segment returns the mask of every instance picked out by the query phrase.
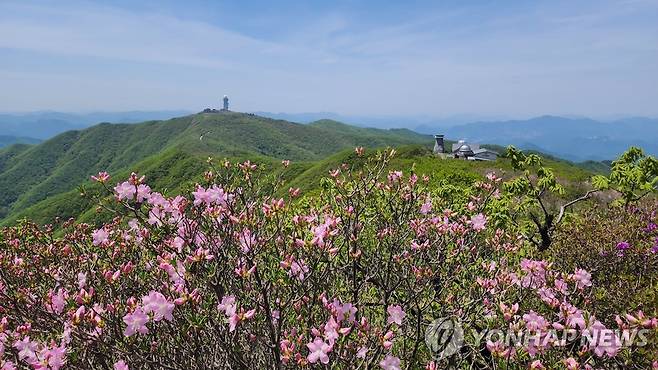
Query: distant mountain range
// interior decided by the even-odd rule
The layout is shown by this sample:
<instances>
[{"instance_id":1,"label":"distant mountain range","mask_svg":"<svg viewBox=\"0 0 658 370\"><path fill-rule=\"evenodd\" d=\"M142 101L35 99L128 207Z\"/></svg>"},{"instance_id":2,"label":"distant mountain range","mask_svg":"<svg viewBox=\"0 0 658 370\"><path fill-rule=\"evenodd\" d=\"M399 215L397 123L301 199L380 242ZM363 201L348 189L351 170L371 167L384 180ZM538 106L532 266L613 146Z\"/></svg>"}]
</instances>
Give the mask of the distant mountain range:
<instances>
[{"instance_id":1,"label":"distant mountain range","mask_svg":"<svg viewBox=\"0 0 658 370\"><path fill-rule=\"evenodd\" d=\"M583 118L568 118L552 116L543 116L532 119L490 122L479 122L451 127L423 127L416 129L423 133L442 133L451 138L460 138L474 142L516 146L524 149L535 150L573 161L593 160L597 161L614 159L631 146L639 146L651 155L658 156L658 119L645 118L641 117L624 119L611 122L604 122Z\"/></svg>"},{"instance_id":2,"label":"distant mountain range","mask_svg":"<svg viewBox=\"0 0 658 370\"><path fill-rule=\"evenodd\" d=\"M12 142L8 139L0 142L0 146L13 143L32 142L36 139L44 140L66 131L85 128L102 122L119 123L135 123L150 120L161 120L192 113L188 111L141 111L119 112L73 113L67 113L47 111L41 112L19 113L0 113L0 136L7 136L22 137L22 142L19 138Z\"/></svg>"},{"instance_id":3,"label":"distant mountain range","mask_svg":"<svg viewBox=\"0 0 658 370\"><path fill-rule=\"evenodd\" d=\"M440 118L428 116L349 116L329 112L303 113L285 113L255 112L257 116L266 117L305 124L323 119L330 119L361 127L390 128L405 127L423 134L433 134L442 133L453 140L461 138L475 142L506 146L511 144L526 149L538 151L576 162L590 160L598 161L613 159L632 145L639 146L651 155L658 155L658 119L642 117L617 119L613 121L599 121L587 118L573 117L545 116L524 120L508 120L470 115L458 115ZM80 114L53 112L40 112L21 114L0 114L0 147L16 143L36 143L66 131L82 129L101 122L120 123L131 123L172 118L189 114L185 111L136 111L132 112L107 112Z\"/></svg>"},{"instance_id":4,"label":"distant mountain range","mask_svg":"<svg viewBox=\"0 0 658 370\"><path fill-rule=\"evenodd\" d=\"M257 115L277 119L281 119L293 122L303 123L307 123L323 119L330 119L362 127L391 128L398 128L402 127L414 129L416 132L418 127L446 127L478 121L484 121L505 119L505 117L495 116L486 116L462 114L438 118L433 116L425 115L376 116L370 115L345 115L329 112L288 113L256 112L252 112Z\"/></svg>"},{"instance_id":5,"label":"distant mountain range","mask_svg":"<svg viewBox=\"0 0 658 370\"><path fill-rule=\"evenodd\" d=\"M30 137L17 136L5 135L0 135L0 148L14 144L36 144L42 141L42 140Z\"/></svg>"},{"instance_id":6,"label":"distant mountain range","mask_svg":"<svg viewBox=\"0 0 658 370\"><path fill-rule=\"evenodd\" d=\"M261 112L262 115L296 121L302 123L322 117L328 117L364 127L406 127L423 134L443 134L452 139L462 139L478 143L496 144L504 146L512 145L529 150L534 150L577 162L592 160L597 161L614 159L631 146L639 146L651 155L658 155L658 119L642 117L625 118L612 121L599 121L587 118L577 117L544 116L523 120L473 120L475 116L463 115L438 119L429 117L371 117L343 116L332 113L306 113L294 114Z\"/></svg>"}]
</instances>

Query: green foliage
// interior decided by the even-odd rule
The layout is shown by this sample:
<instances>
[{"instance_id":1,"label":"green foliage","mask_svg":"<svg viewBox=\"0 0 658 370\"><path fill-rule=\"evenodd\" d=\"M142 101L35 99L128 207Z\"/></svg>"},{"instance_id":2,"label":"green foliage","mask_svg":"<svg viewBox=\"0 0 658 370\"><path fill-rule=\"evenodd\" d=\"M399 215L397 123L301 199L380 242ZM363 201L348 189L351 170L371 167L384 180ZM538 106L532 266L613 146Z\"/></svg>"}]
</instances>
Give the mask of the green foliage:
<instances>
[{"instance_id":1,"label":"green foliage","mask_svg":"<svg viewBox=\"0 0 658 370\"><path fill-rule=\"evenodd\" d=\"M606 190L610 189L618 192L621 196L618 202L626 205L632 202L635 202L658 189L658 160L651 156L646 156L641 148L633 147L620 156L620 158L612 162L612 167L609 177L598 175L593 180L593 184L597 189Z\"/></svg>"}]
</instances>

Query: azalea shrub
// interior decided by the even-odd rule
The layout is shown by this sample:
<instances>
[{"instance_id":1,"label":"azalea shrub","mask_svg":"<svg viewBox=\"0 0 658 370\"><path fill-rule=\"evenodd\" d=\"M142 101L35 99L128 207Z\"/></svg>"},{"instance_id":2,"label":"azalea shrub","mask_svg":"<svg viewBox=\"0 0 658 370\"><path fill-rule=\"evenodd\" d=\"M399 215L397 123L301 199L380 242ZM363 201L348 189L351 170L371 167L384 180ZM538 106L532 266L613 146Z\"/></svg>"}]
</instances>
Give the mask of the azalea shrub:
<instances>
[{"instance_id":1,"label":"azalea shrub","mask_svg":"<svg viewBox=\"0 0 658 370\"><path fill-rule=\"evenodd\" d=\"M428 368L585 369L621 367L643 369L656 366L656 319L648 312L596 299L596 259L557 262L551 253L538 251L514 225L510 199L496 173L469 187L436 188L427 175L388 169L393 150L367 156L357 147L357 155L364 156L365 166L340 166L329 173L319 194L305 195L253 163L210 162L211 168L187 194L169 196L150 188L146 179L134 173L128 180L113 181L107 172L93 177L105 190L97 195L100 212L113 216L112 222L95 226L68 221L60 225L43 227L27 222L3 230L0 239L0 368L73 369L342 368ZM449 319L463 328L463 341L449 354L428 341L428 328L439 319ZM629 341L625 333L641 331L639 343ZM516 333L515 341L505 337L486 333ZM631 281L637 278L629 271L623 277ZM655 253L642 256L654 262Z\"/></svg>"},{"instance_id":2,"label":"azalea shrub","mask_svg":"<svg viewBox=\"0 0 658 370\"><path fill-rule=\"evenodd\" d=\"M549 252L550 257L560 268L567 269L577 266L587 266L596 284L592 297L599 316L607 315L611 320L616 312L625 308L641 310L650 315L658 315L658 238L657 214L658 204L654 199L626 207L608 207L603 204L595 204L590 207L583 209L569 220L569 225L558 230L556 234L555 243Z\"/></svg>"}]
</instances>

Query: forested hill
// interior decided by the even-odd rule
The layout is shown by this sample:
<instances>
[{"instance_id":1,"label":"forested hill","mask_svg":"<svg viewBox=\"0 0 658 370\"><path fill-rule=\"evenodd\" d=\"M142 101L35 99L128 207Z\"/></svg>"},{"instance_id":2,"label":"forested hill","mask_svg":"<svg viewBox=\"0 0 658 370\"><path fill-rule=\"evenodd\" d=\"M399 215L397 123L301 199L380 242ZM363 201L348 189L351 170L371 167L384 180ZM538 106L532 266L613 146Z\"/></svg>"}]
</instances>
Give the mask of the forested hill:
<instances>
[{"instance_id":1,"label":"forested hill","mask_svg":"<svg viewBox=\"0 0 658 370\"><path fill-rule=\"evenodd\" d=\"M148 167L163 172L186 171L180 167L184 157L198 159L211 155L224 157L286 159L297 161L309 161L322 159L343 149L359 146L374 147L410 144L432 144L432 137L405 130L385 130L353 127L334 121L324 120L305 125L240 113L223 112L195 114L163 121L151 121L138 124L114 124L104 123L80 131L68 131L37 145L15 145L0 150L0 218L7 218L43 200L74 189L80 184L88 180L89 176L103 170L115 173ZM175 173L166 174L175 182Z\"/></svg>"}]
</instances>

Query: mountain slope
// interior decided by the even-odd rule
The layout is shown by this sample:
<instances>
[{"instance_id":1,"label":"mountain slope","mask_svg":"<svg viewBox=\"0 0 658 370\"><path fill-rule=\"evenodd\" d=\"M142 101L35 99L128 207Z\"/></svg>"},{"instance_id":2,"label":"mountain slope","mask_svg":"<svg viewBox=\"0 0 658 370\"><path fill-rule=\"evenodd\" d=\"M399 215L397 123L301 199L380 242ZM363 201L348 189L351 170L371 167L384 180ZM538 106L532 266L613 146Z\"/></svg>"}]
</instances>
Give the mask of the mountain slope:
<instances>
[{"instance_id":1,"label":"mountain slope","mask_svg":"<svg viewBox=\"0 0 658 370\"><path fill-rule=\"evenodd\" d=\"M216 114L198 114L162 121L154 121L137 124L102 124L80 131L68 131L38 145L14 147L0 151L0 218L8 217L13 213L20 213L29 207L47 198L69 191L88 179L90 175L102 170L114 173L131 169L138 163L148 158L155 162L166 153L176 156L181 153L197 158L210 155L226 157L264 157L300 161L317 160L343 149L361 145L371 147L417 143L431 145L431 138L405 130L385 130L356 128L335 122L317 122L311 125L306 125L264 118L248 114L227 112Z\"/></svg>"},{"instance_id":2,"label":"mountain slope","mask_svg":"<svg viewBox=\"0 0 658 370\"><path fill-rule=\"evenodd\" d=\"M403 170L406 174L413 168L418 175L428 174L432 185L436 182L445 182L457 185L471 184L476 181L484 178L485 174L492 171L508 176L513 173L509 160L502 158L494 162L479 162L447 159L442 160L433 155L428 146L420 145L405 145L396 147L397 154L391 162L389 168ZM112 173L113 177L112 184L128 177L131 171L135 171L146 176L150 186L171 196L192 188L194 183L201 180L203 172L208 169L203 155L172 148L149 157L122 170ZM352 148L346 149L316 161L293 161L287 169L283 167L278 159L250 154L248 158L266 169L268 174L279 174L287 181L281 191L286 192L289 187L300 187L304 195L319 191L322 178L329 176L329 171L338 168L344 163L355 165L362 165L368 157L373 156L377 149L368 147L365 157L358 157ZM73 189L40 201L25 209L17 210L0 222L0 226L7 226L22 218L28 218L40 224L51 223L57 217L64 219L75 217L78 221L96 224L109 221L95 211L96 203L91 199L80 196L79 190ZM555 159L545 158L546 165L553 168L561 183L566 186L567 193L565 197L570 199L582 194L589 189L588 182L593 172L583 169L572 163ZM100 190L100 186L87 180L84 187L92 193Z\"/></svg>"}]
</instances>

